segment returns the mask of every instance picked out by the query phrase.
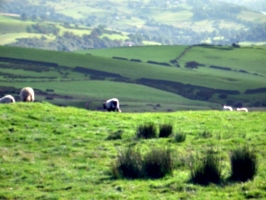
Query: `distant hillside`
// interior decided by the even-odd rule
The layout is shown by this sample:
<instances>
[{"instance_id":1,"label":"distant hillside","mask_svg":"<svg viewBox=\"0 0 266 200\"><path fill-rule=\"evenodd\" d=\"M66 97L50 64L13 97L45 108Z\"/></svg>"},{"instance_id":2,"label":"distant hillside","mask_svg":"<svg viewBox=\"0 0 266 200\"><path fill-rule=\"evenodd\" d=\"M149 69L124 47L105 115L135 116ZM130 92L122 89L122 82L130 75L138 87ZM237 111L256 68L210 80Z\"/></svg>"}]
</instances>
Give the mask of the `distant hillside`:
<instances>
[{"instance_id":1,"label":"distant hillside","mask_svg":"<svg viewBox=\"0 0 266 200\"><path fill-rule=\"evenodd\" d=\"M176 44L192 44L207 43L228 45L234 42L244 42L265 44L266 40L265 34L266 15L243 6L218 1L200 0L138 1L115 0L103 1L83 1L73 0L43 1L37 0L33 2L28 0L21 1L15 0L3 2L0 12L9 14L18 14L18 19L13 16L6 17L0 16L0 26L5 28L0 31L0 36L1 44L7 45L38 48L65 51L71 51L92 48L101 48L136 45L157 44L171 45Z\"/></svg>"},{"instance_id":2,"label":"distant hillside","mask_svg":"<svg viewBox=\"0 0 266 200\"><path fill-rule=\"evenodd\" d=\"M233 2L230 0L222 0L220 1L231 3L248 7L257 11L266 11L266 7L265 0L234 0Z\"/></svg>"},{"instance_id":3,"label":"distant hillside","mask_svg":"<svg viewBox=\"0 0 266 200\"><path fill-rule=\"evenodd\" d=\"M265 53L266 49L261 47L240 47L204 45L184 46L164 46L126 47L83 51L76 53L38 50L28 48L6 47L0 46L1 53L0 60L0 85L0 95L11 94L19 101L18 93L21 87L30 86L36 90L36 101L48 101L54 104L68 106L85 107L91 110L102 110L102 101L114 97L119 98L124 111L129 112L162 111L216 109L220 109L222 104L227 104L236 107L246 106L251 107L266 107L266 92L265 83L266 71L263 67L266 62Z\"/></svg>"}]
</instances>

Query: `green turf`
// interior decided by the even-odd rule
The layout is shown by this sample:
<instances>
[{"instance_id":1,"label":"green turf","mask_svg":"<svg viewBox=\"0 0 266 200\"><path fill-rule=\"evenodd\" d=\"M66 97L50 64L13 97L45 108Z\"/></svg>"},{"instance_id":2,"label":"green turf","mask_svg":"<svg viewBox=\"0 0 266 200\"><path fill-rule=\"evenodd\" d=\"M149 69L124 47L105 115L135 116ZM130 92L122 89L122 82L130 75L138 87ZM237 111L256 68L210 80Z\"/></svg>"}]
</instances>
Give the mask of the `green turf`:
<instances>
[{"instance_id":1,"label":"green turf","mask_svg":"<svg viewBox=\"0 0 266 200\"><path fill-rule=\"evenodd\" d=\"M265 126L266 112L252 112L248 113L211 111L186 111L170 113L117 113L95 112L69 107L57 107L47 103L17 103L13 105L0 105L0 165L0 195L2 199L148 199L226 199L266 199L265 184L266 172ZM134 147L144 152L152 148L168 146L171 150L175 164L173 175L160 179L129 180L125 179L113 179L110 172L111 163L115 161L119 151L129 146ZM193 155L202 155L211 148L215 150L216 155L221 157L223 162L222 172L224 183L220 185L212 184L208 186L200 186L189 182L189 158ZM258 158L259 165L258 172L254 179L244 183L227 181L230 172L229 155L230 151L242 145L247 145L254 150ZM182 132L186 134L186 140L181 143L175 143L172 138L159 138L147 140L135 140L135 133L139 124L154 122L158 128L160 124L169 123L174 124L174 132ZM107 136L119 130L122 131L122 139L116 140L106 140ZM202 136L203 131L211 131L211 135L208 139Z\"/></svg>"},{"instance_id":2,"label":"green turf","mask_svg":"<svg viewBox=\"0 0 266 200\"><path fill-rule=\"evenodd\" d=\"M161 46L160 45L156 46L146 46L141 49L138 47L133 46L131 47L109 48L107 49L97 49L85 50L77 51L78 53L85 54L90 54L109 58L116 57L121 57L126 58L130 60L135 58L140 60L144 62L150 61L167 62L177 57L184 51L187 46L177 45L165 45Z\"/></svg>"}]
</instances>

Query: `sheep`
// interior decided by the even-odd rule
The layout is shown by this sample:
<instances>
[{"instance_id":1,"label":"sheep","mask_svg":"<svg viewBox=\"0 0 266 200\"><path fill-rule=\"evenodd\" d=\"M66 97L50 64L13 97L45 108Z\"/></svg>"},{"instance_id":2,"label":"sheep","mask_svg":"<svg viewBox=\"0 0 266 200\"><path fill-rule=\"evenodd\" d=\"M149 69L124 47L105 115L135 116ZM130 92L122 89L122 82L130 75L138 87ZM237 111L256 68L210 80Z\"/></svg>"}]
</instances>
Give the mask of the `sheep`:
<instances>
[{"instance_id":1,"label":"sheep","mask_svg":"<svg viewBox=\"0 0 266 200\"><path fill-rule=\"evenodd\" d=\"M30 87L24 87L26 88L22 88L20 92L20 99L24 102L33 102L34 100L34 90Z\"/></svg>"},{"instance_id":2,"label":"sheep","mask_svg":"<svg viewBox=\"0 0 266 200\"><path fill-rule=\"evenodd\" d=\"M226 110L233 111L233 108L229 106L223 105L223 110Z\"/></svg>"},{"instance_id":3,"label":"sheep","mask_svg":"<svg viewBox=\"0 0 266 200\"><path fill-rule=\"evenodd\" d=\"M121 110L119 106L119 100L117 98L113 98L108 100L104 102L103 103L103 109L107 109L109 111L107 112L114 111L121 112Z\"/></svg>"},{"instance_id":4,"label":"sheep","mask_svg":"<svg viewBox=\"0 0 266 200\"><path fill-rule=\"evenodd\" d=\"M246 108L238 108L235 110L239 111L243 111L248 112L248 109Z\"/></svg>"},{"instance_id":5,"label":"sheep","mask_svg":"<svg viewBox=\"0 0 266 200\"><path fill-rule=\"evenodd\" d=\"M15 103L15 100L13 96L9 95L5 95L4 97L0 98L0 103Z\"/></svg>"}]
</instances>

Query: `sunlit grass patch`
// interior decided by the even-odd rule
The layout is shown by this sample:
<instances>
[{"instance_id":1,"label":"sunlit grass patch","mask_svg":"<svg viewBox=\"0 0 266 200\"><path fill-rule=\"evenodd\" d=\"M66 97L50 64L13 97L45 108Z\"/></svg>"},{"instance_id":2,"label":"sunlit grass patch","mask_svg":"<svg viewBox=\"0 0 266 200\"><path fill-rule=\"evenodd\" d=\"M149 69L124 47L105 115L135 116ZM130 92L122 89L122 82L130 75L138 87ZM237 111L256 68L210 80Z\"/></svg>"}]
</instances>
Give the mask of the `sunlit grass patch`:
<instances>
[{"instance_id":1,"label":"sunlit grass patch","mask_svg":"<svg viewBox=\"0 0 266 200\"><path fill-rule=\"evenodd\" d=\"M196 111L185 111L161 113L113 113L57 106L47 103L34 102L29 104L21 103L10 105L0 105L0 166L0 197L4 199L15 199L23 197L25 199L61 198L72 199L87 199L89 194L91 198L100 199L171 199L182 198L187 199L226 198L239 199L246 198L266 199L265 180L265 123L266 112L251 112L246 115L239 113L230 113L232 120L228 120L229 113L224 112ZM247 181L235 181L231 180L230 156L234 150L247 143L251 152L255 152L259 163L256 175ZM220 182L210 179L208 184L190 181L191 167L206 163L215 163L215 161L208 161L206 152L208 148L213 148L212 156L219 160L222 177ZM136 139L136 129L139 124L149 124L152 122L159 133L160 124L167 122L173 122L173 126L178 128L170 138ZM183 133L187 136L184 143L173 142L175 133ZM198 136L205 130L212 130L212 137L208 138ZM256 146L256 151L251 150ZM245 137L240 133L245 133Z\"/></svg>"}]
</instances>

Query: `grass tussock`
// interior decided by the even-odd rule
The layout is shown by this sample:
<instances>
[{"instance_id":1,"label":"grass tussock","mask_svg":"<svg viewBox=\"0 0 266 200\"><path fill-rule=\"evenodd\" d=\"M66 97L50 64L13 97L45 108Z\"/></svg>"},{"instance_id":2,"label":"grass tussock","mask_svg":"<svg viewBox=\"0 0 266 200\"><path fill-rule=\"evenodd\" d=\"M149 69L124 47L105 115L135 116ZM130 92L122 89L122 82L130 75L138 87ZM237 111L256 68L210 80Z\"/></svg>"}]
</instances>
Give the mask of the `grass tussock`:
<instances>
[{"instance_id":1,"label":"grass tussock","mask_svg":"<svg viewBox=\"0 0 266 200\"><path fill-rule=\"evenodd\" d=\"M148 124L139 125L137 129L136 134L137 138L141 138L145 139L156 138L157 136L157 129L155 124L153 123L146 123Z\"/></svg>"},{"instance_id":2,"label":"grass tussock","mask_svg":"<svg viewBox=\"0 0 266 200\"><path fill-rule=\"evenodd\" d=\"M200 158L195 159L190 169L190 178L193 183L203 185L207 185L211 183L215 183L218 184L220 183L222 179L221 168L221 159L214 155L212 151L207 151L207 152L204 158L200 159Z\"/></svg>"},{"instance_id":3,"label":"grass tussock","mask_svg":"<svg viewBox=\"0 0 266 200\"><path fill-rule=\"evenodd\" d=\"M143 177L142 168L143 163L142 161L142 157L140 153L132 148L129 148L123 152L119 152L118 155L116 162L112 164L112 173L115 178L123 178L134 179L141 178Z\"/></svg>"},{"instance_id":4,"label":"grass tussock","mask_svg":"<svg viewBox=\"0 0 266 200\"><path fill-rule=\"evenodd\" d=\"M212 136L212 132L208 131L209 130L205 130L199 134L200 136L201 137L207 139L207 138L211 138Z\"/></svg>"},{"instance_id":5,"label":"grass tussock","mask_svg":"<svg viewBox=\"0 0 266 200\"><path fill-rule=\"evenodd\" d=\"M186 134L181 132L180 133L176 133L174 136L174 141L178 143L183 142L186 140Z\"/></svg>"},{"instance_id":6,"label":"grass tussock","mask_svg":"<svg viewBox=\"0 0 266 200\"><path fill-rule=\"evenodd\" d=\"M110 133L107 137L106 140L117 140L122 139L122 135L123 131L122 130L118 130L118 131Z\"/></svg>"},{"instance_id":7,"label":"grass tussock","mask_svg":"<svg viewBox=\"0 0 266 200\"><path fill-rule=\"evenodd\" d=\"M171 175L173 171L173 161L171 157L171 153L169 149L155 148L154 147L151 151L146 154L143 160L143 173L144 171L146 177L148 178L152 178L156 179L157 178L161 178L165 176L166 175Z\"/></svg>"},{"instance_id":8,"label":"grass tussock","mask_svg":"<svg viewBox=\"0 0 266 200\"><path fill-rule=\"evenodd\" d=\"M242 147L240 147L232 151L230 154L231 174L230 179L233 181L239 181L244 182L250 180L252 180L256 174L258 169L258 164L257 157L254 151L251 150L246 146Z\"/></svg>"},{"instance_id":9,"label":"grass tussock","mask_svg":"<svg viewBox=\"0 0 266 200\"><path fill-rule=\"evenodd\" d=\"M162 124L161 126L160 124L159 131L159 137L162 138L166 138L172 135L173 129L173 125L171 124Z\"/></svg>"},{"instance_id":10,"label":"grass tussock","mask_svg":"<svg viewBox=\"0 0 266 200\"><path fill-rule=\"evenodd\" d=\"M148 178L156 179L161 178L167 175L171 175L173 171L173 161L171 155L170 149L154 148L152 149L144 155L142 156L140 152L131 148L129 148L123 152L119 152L117 159L113 164L111 169L112 173L115 178L141 179Z\"/></svg>"}]
</instances>

